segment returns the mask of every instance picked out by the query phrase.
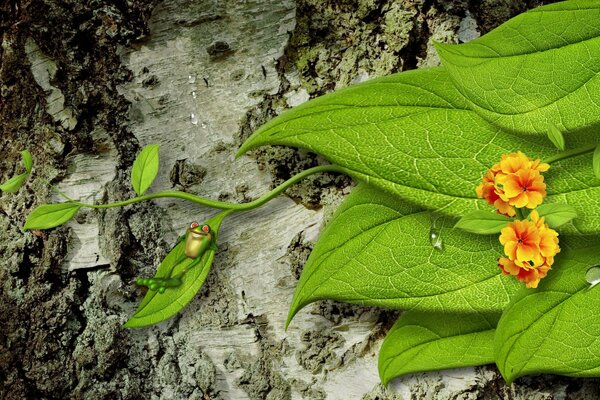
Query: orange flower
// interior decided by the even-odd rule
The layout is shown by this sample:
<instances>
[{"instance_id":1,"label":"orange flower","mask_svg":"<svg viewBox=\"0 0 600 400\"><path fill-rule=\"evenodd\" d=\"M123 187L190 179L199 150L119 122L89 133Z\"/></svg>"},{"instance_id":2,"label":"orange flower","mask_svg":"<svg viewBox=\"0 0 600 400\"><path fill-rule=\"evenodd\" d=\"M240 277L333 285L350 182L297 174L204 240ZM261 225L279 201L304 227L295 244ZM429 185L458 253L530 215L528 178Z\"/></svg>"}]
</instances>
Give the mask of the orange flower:
<instances>
[{"instance_id":1,"label":"orange flower","mask_svg":"<svg viewBox=\"0 0 600 400\"><path fill-rule=\"evenodd\" d=\"M533 211L530 215L532 222L535 223L539 230L540 234L540 241L539 246L540 252L544 257L552 259L560 250L559 246L558 233L554 230L548 227L548 226L544 221L544 217L539 217L538 211ZM553 261L548 264L552 265Z\"/></svg>"},{"instance_id":2,"label":"orange flower","mask_svg":"<svg viewBox=\"0 0 600 400\"><path fill-rule=\"evenodd\" d=\"M536 288L538 285L540 280L546 276L549 269L550 269L550 265L546 264L534 269L529 269L521 268L512 261L504 257L498 259L498 265L501 269L504 275L513 275L520 281L525 283L527 288Z\"/></svg>"},{"instance_id":3,"label":"orange flower","mask_svg":"<svg viewBox=\"0 0 600 400\"><path fill-rule=\"evenodd\" d=\"M498 165L503 174L515 173L520 170L526 169L530 169L535 170L541 172L545 172L550 168L549 164L545 163L541 163L540 159L533 160L528 157L520 151L505 155L502 156L502 160Z\"/></svg>"},{"instance_id":4,"label":"orange flower","mask_svg":"<svg viewBox=\"0 0 600 400\"><path fill-rule=\"evenodd\" d=\"M502 187L503 193L498 195L501 199L511 205L519 208L526 207L532 209L543 203L543 199L546 195L546 187L543 177L538 170L528 169L521 169L516 172L507 175L501 174L496 177L496 181L497 185Z\"/></svg>"},{"instance_id":5,"label":"orange flower","mask_svg":"<svg viewBox=\"0 0 600 400\"><path fill-rule=\"evenodd\" d=\"M540 266L544 261L539 251L540 234L539 230L535 223L526 220L520 221L509 222L506 227L501 230L501 234L499 239L501 244L504 245L505 253L511 261L515 261L520 265L524 267L529 266Z\"/></svg>"},{"instance_id":6,"label":"orange flower","mask_svg":"<svg viewBox=\"0 0 600 400\"><path fill-rule=\"evenodd\" d=\"M501 199L499 194L504 192L496 186L496 176L500 169L499 164L495 164L486 174L483 178L483 182L476 188L476 192L479 198L483 198L497 209L498 213L511 217L516 215L514 208L505 201Z\"/></svg>"},{"instance_id":7,"label":"orange flower","mask_svg":"<svg viewBox=\"0 0 600 400\"><path fill-rule=\"evenodd\" d=\"M506 202L500 198L499 194L500 190L495 185L495 174L493 170L490 170L483 178L483 182L476 188L476 192L479 198L485 199L489 204L494 205L499 213L509 216L515 216L515 209Z\"/></svg>"},{"instance_id":8,"label":"orange flower","mask_svg":"<svg viewBox=\"0 0 600 400\"><path fill-rule=\"evenodd\" d=\"M498 213L511 217L515 216L517 212L515 208L521 208L525 207L533 209L542 203L546 193L546 185L541 174L550 168L549 164L543 163L538 159L533 160L520 151L502 155L500 162L492 166L484 176L481 183L476 189L477 196L484 199L495 207ZM537 287L540 279L544 278L554 262L554 257L560 250L558 243L558 233L548 226L536 211L532 211L529 220L517 220L507 223L506 227L502 229L499 239L504 248L506 257L498 258L498 264L503 274L514 276L531 288Z\"/></svg>"},{"instance_id":9,"label":"orange flower","mask_svg":"<svg viewBox=\"0 0 600 400\"><path fill-rule=\"evenodd\" d=\"M554 257L560 250L558 243L558 233L549 227L539 215L537 211L533 211L530 215L531 221L527 220L510 222L501 230L500 241L504 246L505 253L508 258L499 258L498 264L504 274L516 276L520 281L525 282L527 287L536 288L540 279L544 278L554 262Z\"/></svg>"},{"instance_id":10,"label":"orange flower","mask_svg":"<svg viewBox=\"0 0 600 400\"><path fill-rule=\"evenodd\" d=\"M546 195L546 186L540 173L549 170L549 165L540 161L531 159L521 152L517 152L503 155L501 161L490 168L483 178L482 183L475 189L479 198L483 198L497 209L498 213L511 217L516 215L514 207L523 207L534 208L541 203Z\"/></svg>"}]
</instances>

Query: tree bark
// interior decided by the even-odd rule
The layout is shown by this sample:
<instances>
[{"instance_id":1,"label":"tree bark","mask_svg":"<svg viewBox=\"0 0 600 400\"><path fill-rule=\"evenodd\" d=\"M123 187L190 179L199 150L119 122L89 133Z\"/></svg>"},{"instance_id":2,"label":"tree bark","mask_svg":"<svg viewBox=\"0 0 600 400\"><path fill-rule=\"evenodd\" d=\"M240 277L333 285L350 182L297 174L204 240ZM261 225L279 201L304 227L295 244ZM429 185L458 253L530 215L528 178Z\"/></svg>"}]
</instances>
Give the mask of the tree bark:
<instances>
[{"instance_id":1,"label":"tree bark","mask_svg":"<svg viewBox=\"0 0 600 400\"><path fill-rule=\"evenodd\" d=\"M88 202L121 200L134 196L128 175L139 148L152 143L160 144L161 170L151 190L175 188L234 203L254 199L297 172L320 163L315 154L279 147L263 148L234 161L237 146L260 125L287 108L336 89L377 76L439 64L431 41L458 42L471 40L518 13L542 3L538 1L348 0L255 0L91 1L11 0L0 5L0 113L1 143L0 177L3 181L19 171L20 150L28 147L34 158L34 175L17 194L1 194L0 207L0 399L138 399L506 399L600 399L599 380L547 376L524 378L507 387L494 366L409 375L384 388L377 375L377 353L382 340L398 313L325 301L304 308L285 332L285 317L300 271L322 227L353 185L345 176L315 175L260 209L226 219L221 230L217 257L203 290L182 313L152 328L126 330L121 328L144 294L133 283L137 276L150 276L190 221L205 221L214 211L178 201L163 199L105 211L82 210L72 222L48 232L21 232L27 214L39 203L60 201L43 181L50 181L68 195Z\"/></svg>"}]
</instances>

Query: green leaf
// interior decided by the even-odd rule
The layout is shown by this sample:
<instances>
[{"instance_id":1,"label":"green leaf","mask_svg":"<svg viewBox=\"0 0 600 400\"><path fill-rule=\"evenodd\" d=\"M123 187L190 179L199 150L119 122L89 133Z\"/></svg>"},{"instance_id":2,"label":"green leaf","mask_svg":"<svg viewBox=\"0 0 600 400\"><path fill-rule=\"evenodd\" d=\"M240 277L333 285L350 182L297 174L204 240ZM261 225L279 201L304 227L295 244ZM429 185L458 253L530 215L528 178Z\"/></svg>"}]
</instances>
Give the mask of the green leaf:
<instances>
[{"instance_id":1,"label":"green leaf","mask_svg":"<svg viewBox=\"0 0 600 400\"><path fill-rule=\"evenodd\" d=\"M384 340L379 353L379 373L382 383L386 386L393 378L410 373L488 364L494 362L494 332L500 313L488 314L475 313L471 314L428 313L411 310L402 314L399 319L389 332Z\"/></svg>"},{"instance_id":2,"label":"green leaf","mask_svg":"<svg viewBox=\"0 0 600 400\"><path fill-rule=\"evenodd\" d=\"M30 152L26 149L21 152L23 165L28 173L31 172L33 165L33 161Z\"/></svg>"},{"instance_id":3,"label":"green leaf","mask_svg":"<svg viewBox=\"0 0 600 400\"><path fill-rule=\"evenodd\" d=\"M600 291L598 287L591 289L585 278L586 271L600 261L600 248L597 244L593 247L580 249L567 248L566 244L561 244L562 250L556 257L556 261L546 278L542 279L537 289L522 289L512 300L504 312L498 325L495 337L495 358L502 375L509 384L520 376L532 374L548 373L578 377L600 376L600 326L598 319L600 300ZM572 242L580 241L581 237L573 237ZM597 243L598 237L593 240Z\"/></svg>"},{"instance_id":4,"label":"green leaf","mask_svg":"<svg viewBox=\"0 0 600 400\"><path fill-rule=\"evenodd\" d=\"M190 269L183 277L183 281L180 286L168 288L163 294L149 289L133 316L125 323L124 328L142 327L152 325L168 319L183 309L195 296L202 286L210 270L215 254L215 249L209 249L204 254L199 264ZM171 276L176 275L195 260L187 257L182 263L176 264L177 260L181 258L185 250L185 241L180 241L167 255L158 268L154 278L167 277L172 270ZM211 226L215 236L215 242L222 219L232 211L224 211L209 219L206 223Z\"/></svg>"},{"instance_id":5,"label":"green leaf","mask_svg":"<svg viewBox=\"0 0 600 400\"><path fill-rule=\"evenodd\" d=\"M556 228L565 224L569 222L573 219L577 217L577 213L574 207L564 204L543 204L536 208L536 210L540 217L545 217L545 222L552 228Z\"/></svg>"},{"instance_id":6,"label":"green leaf","mask_svg":"<svg viewBox=\"0 0 600 400\"><path fill-rule=\"evenodd\" d=\"M596 178L600 179L600 145L597 145L593 154L593 171Z\"/></svg>"},{"instance_id":7,"label":"green leaf","mask_svg":"<svg viewBox=\"0 0 600 400\"><path fill-rule=\"evenodd\" d=\"M24 226L24 230L40 230L49 229L63 224L68 221L77 213L80 208L79 205L71 203L60 203L56 204L43 204L35 208L29 215Z\"/></svg>"},{"instance_id":8,"label":"green leaf","mask_svg":"<svg viewBox=\"0 0 600 400\"><path fill-rule=\"evenodd\" d=\"M275 144L306 148L342 167L356 180L364 181L424 207L438 210L443 214L460 216L477 209L493 210L486 202L476 198L475 189L488 169L500 160L502 155L520 150L531 157L543 159L555 155L558 151L551 144L531 135L515 135L504 132L484 120L468 108L469 104L451 83L448 74L440 67L405 72L356 85L302 104L265 124L244 143L238 154L265 144ZM563 232L600 233L600 179L596 178L590 168L591 153L571 157L555 162L545 176L548 194L546 203L572 204L580 217L563 228ZM572 143L575 149L587 138L572 137Z\"/></svg>"},{"instance_id":9,"label":"green leaf","mask_svg":"<svg viewBox=\"0 0 600 400\"><path fill-rule=\"evenodd\" d=\"M11 178L4 183L0 185L0 190L4 192L10 193L14 193L18 191L22 186L26 180L30 173L27 172L22 174L15 176Z\"/></svg>"},{"instance_id":10,"label":"green leaf","mask_svg":"<svg viewBox=\"0 0 600 400\"><path fill-rule=\"evenodd\" d=\"M568 132L599 124L600 105L600 3L596 0L571 0L539 7L515 17L483 36L468 43L457 45L435 44L439 55L457 87L473 104L473 109L492 122L510 130L534 134L546 131L549 124L561 127Z\"/></svg>"},{"instance_id":11,"label":"green leaf","mask_svg":"<svg viewBox=\"0 0 600 400\"><path fill-rule=\"evenodd\" d=\"M480 234L495 234L500 233L501 229L505 227L512 219L500 214L487 211L474 211L464 216L456 223L455 227L471 233Z\"/></svg>"},{"instance_id":12,"label":"green leaf","mask_svg":"<svg viewBox=\"0 0 600 400\"><path fill-rule=\"evenodd\" d=\"M547 134L549 139L559 150L564 151L565 149L565 141L564 137L562 133L555 125L551 124L550 123L548 129Z\"/></svg>"},{"instance_id":13,"label":"green leaf","mask_svg":"<svg viewBox=\"0 0 600 400\"><path fill-rule=\"evenodd\" d=\"M135 160L132 168L131 179L134 190L139 196L143 195L155 179L159 169L159 144L152 144L144 147Z\"/></svg>"},{"instance_id":14,"label":"green leaf","mask_svg":"<svg viewBox=\"0 0 600 400\"><path fill-rule=\"evenodd\" d=\"M315 300L330 299L364 305L398 309L412 308L422 311L473 312L500 312L519 285L516 280L503 277L496 261L502 250L497 237L475 235L453 229L454 221L421 210L402 201L394 196L365 185L359 185L342 204L320 237L305 265L289 311L288 323L301 308ZM436 249L429 239L433 232L436 240L442 241Z\"/></svg>"}]
</instances>

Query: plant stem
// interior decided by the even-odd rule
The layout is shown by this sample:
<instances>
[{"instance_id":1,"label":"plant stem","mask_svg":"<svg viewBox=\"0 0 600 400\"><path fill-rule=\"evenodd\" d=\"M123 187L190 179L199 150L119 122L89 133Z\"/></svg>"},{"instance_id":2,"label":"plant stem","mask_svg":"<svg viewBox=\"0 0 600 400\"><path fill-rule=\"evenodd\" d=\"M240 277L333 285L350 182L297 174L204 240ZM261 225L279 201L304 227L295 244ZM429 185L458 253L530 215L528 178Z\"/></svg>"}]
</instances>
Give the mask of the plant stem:
<instances>
[{"instance_id":1,"label":"plant stem","mask_svg":"<svg viewBox=\"0 0 600 400\"><path fill-rule=\"evenodd\" d=\"M594 151L597 145L595 144L578 148L562 152L543 161L545 163L551 163L562 160L568 158L573 157Z\"/></svg>"},{"instance_id":2,"label":"plant stem","mask_svg":"<svg viewBox=\"0 0 600 400\"><path fill-rule=\"evenodd\" d=\"M520 209L515 207L516 215L516 217L520 220L524 220L525 218L523 211Z\"/></svg>"},{"instance_id":3,"label":"plant stem","mask_svg":"<svg viewBox=\"0 0 600 400\"><path fill-rule=\"evenodd\" d=\"M343 173L347 171L344 168L333 165L324 165L311 168L301 172L293 176L266 194L251 202L238 204L208 199L203 197L188 193L179 191L164 191L140 196L123 201L106 204L90 204L84 203L71 199L52 185L47 182L53 190L68 201L83 207L99 209L103 209L124 206L148 200L159 198L177 198L189 201L196 204L218 209L236 211L244 211L256 208L266 203L280 194L288 188L299 181L315 173L330 172L334 172Z\"/></svg>"}]
</instances>

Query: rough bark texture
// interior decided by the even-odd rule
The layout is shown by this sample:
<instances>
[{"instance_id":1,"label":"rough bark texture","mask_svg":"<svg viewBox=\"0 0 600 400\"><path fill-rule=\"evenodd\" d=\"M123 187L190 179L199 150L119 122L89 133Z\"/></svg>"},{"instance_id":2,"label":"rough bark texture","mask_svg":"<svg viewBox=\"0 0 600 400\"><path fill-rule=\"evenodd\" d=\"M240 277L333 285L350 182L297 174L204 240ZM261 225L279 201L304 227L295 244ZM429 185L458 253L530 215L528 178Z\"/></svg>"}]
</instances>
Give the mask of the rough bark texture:
<instances>
[{"instance_id":1,"label":"rough bark texture","mask_svg":"<svg viewBox=\"0 0 600 400\"><path fill-rule=\"evenodd\" d=\"M57 201L43 180L51 181L70 195L89 201L113 201L133 196L128 175L138 149L151 142L161 144L161 170L153 188L177 187L212 198L238 202L256 198L278 182L320 161L314 154L274 146L234 161L236 148L254 129L286 108L327 92L372 77L439 63L430 41L460 42L472 39L540 1L344 0L257 0L89 1L11 0L0 4L0 146L0 180L12 176L18 167L20 149L29 148L35 159L34 176L19 193L0 196L0 389L1 399L138 399L599 399L599 380L546 376L521 379L507 387L494 366L413 375L397 380L388 390L380 386L375 364L379 346L396 313L323 301L303 310L286 333L283 328L287 308L301 269L322 226L353 185L347 178L330 175L313 177L263 208L225 220L220 239L220 250L205 286L193 302L178 316L150 329L126 330L120 328L144 294L132 282L137 275L150 275L189 221L206 219L213 212L178 201L162 200L102 212L85 211L66 226L44 233L21 233L27 213L40 202Z\"/></svg>"}]
</instances>

